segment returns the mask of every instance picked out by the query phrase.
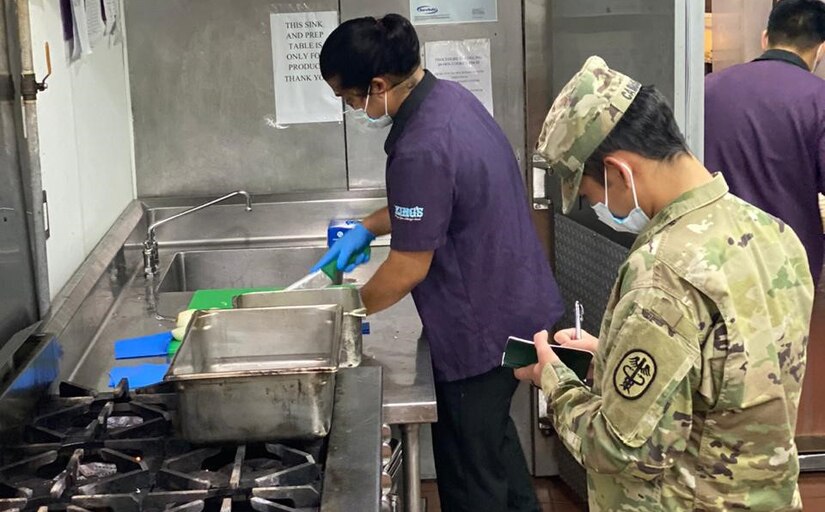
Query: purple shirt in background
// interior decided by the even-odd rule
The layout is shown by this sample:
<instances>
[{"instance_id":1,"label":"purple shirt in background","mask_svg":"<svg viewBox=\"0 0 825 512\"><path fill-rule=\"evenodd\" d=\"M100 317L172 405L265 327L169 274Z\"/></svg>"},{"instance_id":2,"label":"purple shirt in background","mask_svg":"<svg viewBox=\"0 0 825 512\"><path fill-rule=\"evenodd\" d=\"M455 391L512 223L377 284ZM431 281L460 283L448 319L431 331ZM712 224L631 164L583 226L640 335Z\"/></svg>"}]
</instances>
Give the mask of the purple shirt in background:
<instances>
[{"instance_id":1,"label":"purple shirt in background","mask_svg":"<svg viewBox=\"0 0 825 512\"><path fill-rule=\"evenodd\" d=\"M809 72L803 60L790 52L770 50L756 61L735 66L707 76L705 83L705 165L709 170L722 172L734 194L781 219L791 226L806 248L812 273L816 283L822 270L825 241L817 194L825 191L825 81Z\"/></svg>"},{"instance_id":2,"label":"purple shirt in background","mask_svg":"<svg viewBox=\"0 0 825 512\"><path fill-rule=\"evenodd\" d=\"M563 305L547 259L541 247L529 215L528 200L518 164L508 140L487 110L471 93L456 83L439 80L428 72L399 109L384 147L388 155L386 177L389 211L392 224L392 249L400 251L435 251L429 274L412 292L430 346L436 381L452 381L476 376L500 366L504 346L509 335L531 339L535 332L553 326L563 313Z\"/></svg>"}]
</instances>

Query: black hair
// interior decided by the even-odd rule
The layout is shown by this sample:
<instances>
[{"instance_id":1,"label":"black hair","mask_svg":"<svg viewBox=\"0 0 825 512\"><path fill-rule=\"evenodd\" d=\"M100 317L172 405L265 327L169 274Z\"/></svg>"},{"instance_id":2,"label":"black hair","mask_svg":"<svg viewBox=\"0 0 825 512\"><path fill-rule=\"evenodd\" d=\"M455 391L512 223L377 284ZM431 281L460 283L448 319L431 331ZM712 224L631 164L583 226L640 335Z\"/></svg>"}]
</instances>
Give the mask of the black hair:
<instances>
[{"instance_id":1,"label":"black hair","mask_svg":"<svg viewBox=\"0 0 825 512\"><path fill-rule=\"evenodd\" d=\"M808 51L825 42L825 3L821 0L782 0L774 6L770 15L767 28L768 39L770 46L786 46L804 51Z\"/></svg>"},{"instance_id":2,"label":"black hair","mask_svg":"<svg viewBox=\"0 0 825 512\"><path fill-rule=\"evenodd\" d=\"M626 112L604 140L585 162L584 173L604 185L604 158L617 151L624 150L638 154L646 158L659 161L671 161L681 155L690 154L686 142L677 124L672 110L666 98L653 86L642 86Z\"/></svg>"},{"instance_id":3,"label":"black hair","mask_svg":"<svg viewBox=\"0 0 825 512\"><path fill-rule=\"evenodd\" d=\"M403 16L396 14L388 14L382 18L367 17L348 20L337 27L329 36L325 42L320 53L320 68L323 78L328 81L333 78L337 78L340 88L346 89L354 88L365 94L371 81L375 77L387 75L402 80L411 75L420 65L420 46L418 37L412 24Z\"/></svg>"}]
</instances>

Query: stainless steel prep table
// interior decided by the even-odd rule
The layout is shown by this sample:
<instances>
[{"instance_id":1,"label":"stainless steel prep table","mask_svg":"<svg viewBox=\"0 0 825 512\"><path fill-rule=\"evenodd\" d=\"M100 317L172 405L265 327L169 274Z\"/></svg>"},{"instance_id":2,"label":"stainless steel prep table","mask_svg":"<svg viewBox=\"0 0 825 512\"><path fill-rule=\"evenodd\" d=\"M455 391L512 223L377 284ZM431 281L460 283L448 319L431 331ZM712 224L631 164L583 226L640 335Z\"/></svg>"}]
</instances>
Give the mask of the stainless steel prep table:
<instances>
[{"instance_id":1,"label":"stainless steel prep table","mask_svg":"<svg viewBox=\"0 0 825 512\"><path fill-rule=\"evenodd\" d=\"M404 469L404 511L417 512L421 509L420 462L420 425L437 421L437 414L433 372L428 343L421 335L421 325L411 297L409 296L391 308L368 318L372 333L364 337L364 365L380 365L383 369L383 421L388 424L399 425L402 433L402 441Z\"/></svg>"}]
</instances>

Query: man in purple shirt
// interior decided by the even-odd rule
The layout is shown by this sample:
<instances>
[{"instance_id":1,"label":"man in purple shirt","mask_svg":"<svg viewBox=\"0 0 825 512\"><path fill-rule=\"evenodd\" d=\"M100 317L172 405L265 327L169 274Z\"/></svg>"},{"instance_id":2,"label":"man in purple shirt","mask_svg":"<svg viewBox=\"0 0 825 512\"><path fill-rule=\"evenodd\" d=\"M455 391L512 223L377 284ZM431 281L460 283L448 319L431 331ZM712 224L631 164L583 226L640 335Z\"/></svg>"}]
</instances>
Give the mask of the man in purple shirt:
<instances>
[{"instance_id":1,"label":"man in purple shirt","mask_svg":"<svg viewBox=\"0 0 825 512\"><path fill-rule=\"evenodd\" d=\"M825 2L818 0L783 0L773 8L763 39L764 54L754 61L711 74L706 78L705 131L705 163L707 168L724 174L732 193L781 219L791 226L806 247L812 276L817 283L822 269L825 241L817 194L825 191L825 81L812 73L825 53Z\"/></svg>"},{"instance_id":2,"label":"man in purple shirt","mask_svg":"<svg viewBox=\"0 0 825 512\"><path fill-rule=\"evenodd\" d=\"M441 506L444 511L540 511L509 409L511 398L518 384L511 370L499 366L508 336L528 337L537 330L554 325L562 313L562 303L546 257L531 223L521 172L509 142L486 108L467 90L455 83L438 79L421 67L418 38L410 22L397 14L380 18L362 18L344 22L327 38L320 56L321 73L336 93L355 111L349 114L368 127L393 126L385 143L388 208L380 209L336 242L317 267L336 258L342 271L377 236L392 232L390 255L360 292L369 314L388 308L412 292L432 354L438 407L438 423L433 426L434 451Z\"/></svg>"}]
</instances>

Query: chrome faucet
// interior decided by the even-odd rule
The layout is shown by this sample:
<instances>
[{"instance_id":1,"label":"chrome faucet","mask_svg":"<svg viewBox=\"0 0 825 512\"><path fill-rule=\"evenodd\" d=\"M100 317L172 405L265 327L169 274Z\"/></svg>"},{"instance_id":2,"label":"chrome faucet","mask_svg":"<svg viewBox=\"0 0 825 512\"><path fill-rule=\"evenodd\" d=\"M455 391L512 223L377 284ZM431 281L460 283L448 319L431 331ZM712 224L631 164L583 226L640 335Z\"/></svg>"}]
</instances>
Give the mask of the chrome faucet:
<instances>
[{"instance_id":1,"label":"chrome faucet","mask_svg":"<svg viewBox=\"0 0 825 512\"><path fill-rule=\"evenodd\" d=\"M147 229L147 235L143 245L144 273L147 278L153 277L157 274L159 261L158 248L158 243L156 237L155 230L160 226L167 223L187 215L224 201L235 196L240 195L244 196L246 201L246 211L251 211L252 209L250 194L243 190L238 190L211 201L189 209L151 224Z\"/></svg>"}]
</instances>

